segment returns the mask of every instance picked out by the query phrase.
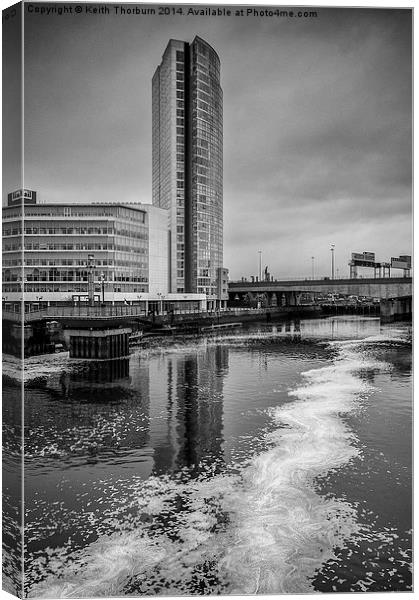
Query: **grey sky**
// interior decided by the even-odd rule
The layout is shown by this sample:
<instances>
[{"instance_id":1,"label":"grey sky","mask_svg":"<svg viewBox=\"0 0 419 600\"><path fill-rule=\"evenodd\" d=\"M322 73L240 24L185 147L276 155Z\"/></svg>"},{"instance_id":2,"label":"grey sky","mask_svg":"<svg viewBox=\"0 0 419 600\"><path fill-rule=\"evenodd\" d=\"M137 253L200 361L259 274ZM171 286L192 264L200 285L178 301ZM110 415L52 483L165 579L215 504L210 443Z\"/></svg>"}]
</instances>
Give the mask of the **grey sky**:
<instances>
[{"instance_id":1,"label":"grey sky","mask_svg":"<svg viewBox=\"0 0 419 600\"><path fill-rule=\"evenodd\" d=\"M263 250L263 262L276 277L311 276L311 256L315 256L315 274L328 275L330 270L330 243L336 243L336 265L342 275L347 273L350 251L375 251L380 260L411 251L411 34L410 11L367 9L317 9L318 19L234 17L75 15L52 16L26 15L25 112L25 187L36 189L43 201L111 201L138 200L151 203L151 78L170 37L191 41L198 34L216 48L221 60L224 97L224 183L225 263L234 278L257 273L258 249ZM20 186L5 175L9 190Z\"/></svg>"}]
</instances>

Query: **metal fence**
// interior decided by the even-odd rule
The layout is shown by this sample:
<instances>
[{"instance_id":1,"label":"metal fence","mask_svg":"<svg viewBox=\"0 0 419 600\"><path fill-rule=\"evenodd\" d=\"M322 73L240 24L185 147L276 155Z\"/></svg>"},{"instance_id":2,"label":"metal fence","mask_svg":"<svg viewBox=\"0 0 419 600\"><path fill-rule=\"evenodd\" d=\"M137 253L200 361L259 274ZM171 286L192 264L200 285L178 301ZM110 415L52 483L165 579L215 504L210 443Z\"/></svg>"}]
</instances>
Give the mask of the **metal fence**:
<instances>
[{"instance_id":1,"label":"metal fence","mask_svg":"<svg viewBox=\"0 0 419 600\"><path fill-rule=\"evenodd\" d=\"M112 306L108 305L98 306L88 306L79 305L75 306L54 306L39 310L24 313L24 322L36 321L46 319L74 318L89 319L101 319L139 317L147 319L152 317L146 313L145 308L136 305L120 306ZM216 317L222 315L231 315L238 316L244 314L262 314L266 313L266 308L235 307L211 312L192 310L177 310L172 313L171 311L155 314L155 318L168 317L172 314L177 317L182 315L186 317L194 316L198 318L203 317ZM22 314L18 312L7 311L3 310L2 319L15 322L22 322Z\"/></svg>"},{"instance_id":2,"label":"metal fence","mask_svg":"<svg viewBox=\"0 0 419 600\"><path fill-rule=\"evenodd\" d=\"M62 318L66 317L71 318L102 318L106 319L120 317L130 317L147 316L144 308L137 306L109 306L105 305L95 306L88 306L79 305L75 306L52 306L41 310L37 310L29 312L25 312L24 317L24 321L34 321L49 318ZM7 311L2 311L3 319L15 321L17 322L22 320L22 313Z\"/></svg>"}]
</instances>

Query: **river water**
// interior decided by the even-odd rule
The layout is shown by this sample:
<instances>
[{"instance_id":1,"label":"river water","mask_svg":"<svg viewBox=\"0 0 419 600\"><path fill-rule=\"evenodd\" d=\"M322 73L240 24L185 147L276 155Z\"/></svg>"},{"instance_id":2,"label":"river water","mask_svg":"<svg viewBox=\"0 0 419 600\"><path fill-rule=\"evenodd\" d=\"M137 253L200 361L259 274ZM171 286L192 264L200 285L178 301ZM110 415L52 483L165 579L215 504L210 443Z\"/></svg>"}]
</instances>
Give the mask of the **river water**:
<instances>
[{"instance_id":1,"label":"river water","mask_svg":"<svg viewBox=\"0 0 419 600\"><path fill-rule=\"evenodd\" d=\"M138 595L287 593L404 590L411 590L411 517L412 389L410 327L406 325L383 325L375 318L340 317L275 324L254 324L213 337L190 338L166 347L137 350L128 360L104 363L70 360L67 355L30 359L26 371L25 424L26 593L51 598Z\"/></svg>"}]
</instances>

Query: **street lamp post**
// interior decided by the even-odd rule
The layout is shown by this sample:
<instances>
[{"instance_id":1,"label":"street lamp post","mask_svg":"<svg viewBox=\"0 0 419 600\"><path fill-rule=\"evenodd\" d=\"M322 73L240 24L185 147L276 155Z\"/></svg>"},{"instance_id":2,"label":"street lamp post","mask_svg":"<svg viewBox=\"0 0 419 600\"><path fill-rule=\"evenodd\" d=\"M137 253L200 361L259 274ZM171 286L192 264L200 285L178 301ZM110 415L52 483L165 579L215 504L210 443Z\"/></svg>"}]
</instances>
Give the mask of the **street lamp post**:
<instances>
[{"instance_id":1,"label":"street lamp post","mask_svg":"<svg viewBox=\"0 0 419 600\"><path fill-rule=\"evenodd\" d=\"M333 281L334 277L334 254L335 244L331 244L331 249L330 247L331 253L331 278Z\"/></svg>"},{"instance_id":2,"label":"street lamp post","mask_svg":"<svg viewBox=\"0 0 419 600\"><path fill-rule=\"evenodd\" d=\"M262 251L260 250L258 251L259 257L259 281L262 281Z\"/></svg>"},{"instance_id":3,"label":"street lamp post","mask_svg":"<svg viewBox=\"0 0 419 600\"><path fill-rule=\"evenodd\" d=\"M314 261L315 257L313 256L311 257L312 265L312 280L314 280Z\"/></svg>"},{"instance_id":4,"label":"street lamp post","mask_svg":"<svg viewBox=\"0 0 419 600\"><path fill-rule=\"evenodd\" d=\"M94 294L95 288L94 281L95 259L94 254L89 254L88 257L87 267L88 271L88 289L89 305L94 307Z\"/></svg>"},{"instance_id":5,"label":"street lamp post","mask_svg":"<svg viewBox=\"0 0 419 600\"><path fill-rule=\"evenodd\" d=\"M159 297L159 302L160 306L159 311L162 316L163 312L163 294L161 292L157 292L157 296Z\"/></svg>"},{"instance_id":6,"label":"street lamp post","mask_svg":"<svg viewBox=\"0 0 419 600\"><path fill-rule=\"evenodd\" d=\"M100 276L101 287L102 297L102 303L104 306L105 302L105 274L102 272Z\"/></svg>"}]
</instances>

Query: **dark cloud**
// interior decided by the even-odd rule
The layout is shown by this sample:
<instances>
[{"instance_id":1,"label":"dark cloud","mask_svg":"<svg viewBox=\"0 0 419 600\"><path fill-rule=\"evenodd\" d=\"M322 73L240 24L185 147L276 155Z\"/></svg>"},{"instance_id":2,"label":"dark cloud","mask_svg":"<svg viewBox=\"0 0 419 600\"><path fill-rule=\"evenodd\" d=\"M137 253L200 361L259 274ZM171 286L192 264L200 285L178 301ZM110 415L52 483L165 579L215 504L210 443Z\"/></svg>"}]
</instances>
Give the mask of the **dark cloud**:
<instances>
[{"instance_id":1,"label":"dark cloud","mask_svg":"<svg viewBox=\"0 0 419 600\"><path fill-rule=\"evenodd\" d=\"M315 256L317 273L328 274L331 242L336 244L336 264L343 274L351 251L373 250L384 259L399 253L410 253L411 237L411 14L409 10L351 9L318 9L317 19L216 18L80 16L43 17L26 15L25 125L26 141L25 186L37 189L44 200L64 201L131 200L151 201L151 78L169 38L191 40L196 33L211 42L221 57L224 100L225 263L234 277L256 273L260 248L265 261L277 276L311 275L311 256ZM17 187L12 177L5 178L8 188Z\"/></svg>"}]
</instances>

